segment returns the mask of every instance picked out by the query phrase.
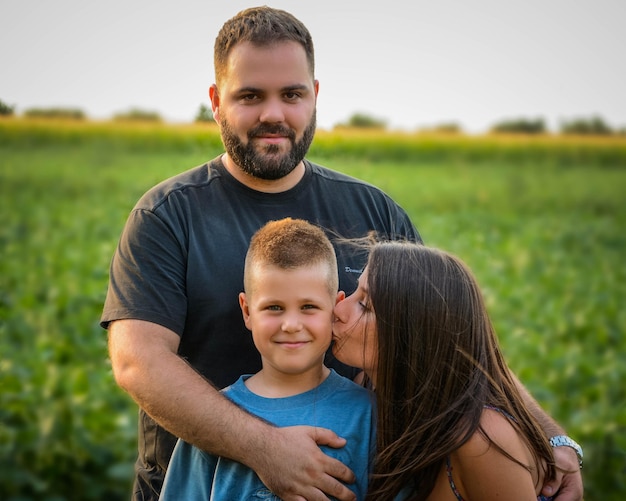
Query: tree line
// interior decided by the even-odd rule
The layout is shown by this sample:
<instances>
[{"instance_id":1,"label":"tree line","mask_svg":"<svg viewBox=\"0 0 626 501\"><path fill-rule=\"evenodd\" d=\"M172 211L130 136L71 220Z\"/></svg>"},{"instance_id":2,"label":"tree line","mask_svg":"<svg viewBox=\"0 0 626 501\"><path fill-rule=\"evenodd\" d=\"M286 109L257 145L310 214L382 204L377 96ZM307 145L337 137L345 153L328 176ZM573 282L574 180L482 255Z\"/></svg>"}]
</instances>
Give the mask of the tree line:
<instances>
[{"instance_id":1,"label":"tree line","mask_svg":"<svg viewBox=\"0 0 626 501\"><path fill-rule=\"evenodd\" d=\"M561 121L557 132L566 135L626 135L626 125L619 128L612 127L599 114L589 117L581 117ZM499 121L489 128L489 132L496 134L529 134L533 135L546 134L550 132L543 118L527 118L521 117ZM53 108L32 108L24 110L22 116L29 118L49 118L83 120L88 117L80 108L51 107ZM387 130L388 126L386 120L361 112L357 112L350 116L346 122L335 124L336 129L346 128ZM114 114L113 121L134 121L163 122L159 112L135 108ZM454 134L460 134L464 132L462 126L453 122L440 124L421 131L426 132ZM215 123L211 109L205 104L200 104L193 121L199 123ZM16 107L0 100L0 116L16 116Z\"/></svg>"}]
</instances>

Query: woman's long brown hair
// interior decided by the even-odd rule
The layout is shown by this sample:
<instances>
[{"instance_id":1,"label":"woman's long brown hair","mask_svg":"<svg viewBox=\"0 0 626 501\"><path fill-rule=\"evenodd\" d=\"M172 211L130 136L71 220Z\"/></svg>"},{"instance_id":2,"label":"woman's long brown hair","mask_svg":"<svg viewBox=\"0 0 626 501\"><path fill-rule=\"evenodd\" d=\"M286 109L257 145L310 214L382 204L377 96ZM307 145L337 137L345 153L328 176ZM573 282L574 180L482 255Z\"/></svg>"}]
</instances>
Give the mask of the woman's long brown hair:
<instances>
[{"instance_id":1,"label":"woman's long brown hair","mask_svg":"<svg viewBox=\"0 0 626 501\"><path fill-rule=\"evenodd\" d=\"M447 253L418 244L398 242L383 242L372 247L368 263L368 284L370 301L375 313L379 352L376 388L378 412L377 454L367 500L392 500L405 486L411 489L411 499L426 499L432 490L446 457L463 444L477 431L489 438L479 425L485 404L496 407L513 416L511 423L533 452L535 465L522 465L527 468L544 468L548 479L554 476L554 462L551 448L544 433L527 409L502 355L479 288L470 270L457 258ZM500 449L512 461L517 461Z\"/></svg>"}]
</instances>

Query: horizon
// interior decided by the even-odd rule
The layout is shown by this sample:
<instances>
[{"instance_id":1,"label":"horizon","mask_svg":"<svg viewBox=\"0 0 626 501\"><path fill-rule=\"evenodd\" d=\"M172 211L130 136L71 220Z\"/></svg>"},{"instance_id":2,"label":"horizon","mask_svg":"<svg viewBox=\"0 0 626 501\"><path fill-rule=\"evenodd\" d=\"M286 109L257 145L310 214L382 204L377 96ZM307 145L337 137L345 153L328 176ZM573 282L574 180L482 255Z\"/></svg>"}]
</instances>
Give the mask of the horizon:
<instances>
[{"instance_id":1,"label":"horizon","mask_svg":"<svg viewBox=\"0 0 626 501\"><path fill-rule=\"evenodd\" d=\"M305 23L314 38L316 54L316 77L320 82L318 126L327 130L359 113L386 122L388 129L410 131L454 123L469 133L480 133L505 120L543 120L549 130L557 130L561 122L599 117L614 129L626 128L626 60L621 52L626 45L626 32L621 25L626 16L626 3L619 0L542 1L452 0L404 2L393 0L382 5L322 0L314 4L277 0L270 5L290 11ZM157 112L167 123L192 122L201 104L209 105L208 88L213 81L212 52L214 38L224 21L252 3L235 0L214 5L201 0L183 0L179 3L111 0L105 4L86 4L77 0L59 0L32 8L32 1L6 0L0 4L0 16L7 21L0 35L0 53L4 63L0 99L20 112L31 108L76 107L96 121L134 108Z\"/></svg>"}]
</instances>

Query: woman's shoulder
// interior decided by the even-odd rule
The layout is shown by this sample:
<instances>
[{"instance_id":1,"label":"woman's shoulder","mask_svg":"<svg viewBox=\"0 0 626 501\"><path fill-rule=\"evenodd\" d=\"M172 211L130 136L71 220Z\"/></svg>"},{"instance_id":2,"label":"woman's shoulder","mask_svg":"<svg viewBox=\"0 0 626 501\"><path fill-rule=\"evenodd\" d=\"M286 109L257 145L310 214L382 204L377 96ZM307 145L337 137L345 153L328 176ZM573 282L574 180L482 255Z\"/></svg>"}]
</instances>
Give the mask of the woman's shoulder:
<instances>
[{"instance_id":1,"label":"woman's shoulder","mask_svg":"<svg viewBox=\"0 0 626 501\"><path fill-rule=\"evenodd\" d=\"M466 499L490 499L493 497L514 495L514 499L536 499L536 468L533 475L528 468L534 464L532 453L513 425L510 417L497 409L485 408L481 416L480 427L468 440L450 456L459 483L462 487L461 491L467 494ZM516 462L506 456L511 456Z\"/></svg>"},{"instance_id":2,"label":"woman's shoulder","mask_svg":"<svg viewBox=\"0 0 626 501\"><path fill-rule=\"evenodd\" d=\"M489 457L492 455L501 456L497 459L501 459L502 452L497 449L499 448L521 462L526 464L533 458L525 442L513 425L513 418L497 408L486 407L482 413L480 421L480 428L456 451L460 458L469 457L473 458L485 455ZM498 447L493 447L494 443Z\"/></svg>"}]
</instances>

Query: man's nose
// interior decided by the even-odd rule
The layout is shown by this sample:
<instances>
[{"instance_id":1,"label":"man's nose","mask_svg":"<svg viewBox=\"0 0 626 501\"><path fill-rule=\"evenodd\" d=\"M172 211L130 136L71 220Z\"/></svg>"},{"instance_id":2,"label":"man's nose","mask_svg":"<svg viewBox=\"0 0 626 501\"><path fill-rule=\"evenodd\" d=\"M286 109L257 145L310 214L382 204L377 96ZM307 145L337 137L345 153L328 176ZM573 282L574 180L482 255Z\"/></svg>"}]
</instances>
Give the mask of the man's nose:
<instances>
[{"instance_id":1,"label":"man's nose","mask_svg":"<svg viewBox=\"0 0 626 501\"><path fill-rule=\"evenodd\" d=\"M278 123L283 122L285 118L284 109L284 103L278 99L267 99L263 105L263 108L260 117L260 122L273 123Z\"/></svg>"}]
</instances>

